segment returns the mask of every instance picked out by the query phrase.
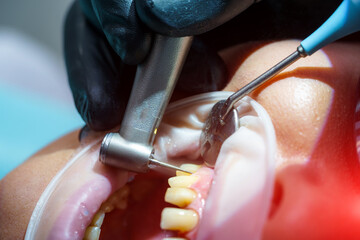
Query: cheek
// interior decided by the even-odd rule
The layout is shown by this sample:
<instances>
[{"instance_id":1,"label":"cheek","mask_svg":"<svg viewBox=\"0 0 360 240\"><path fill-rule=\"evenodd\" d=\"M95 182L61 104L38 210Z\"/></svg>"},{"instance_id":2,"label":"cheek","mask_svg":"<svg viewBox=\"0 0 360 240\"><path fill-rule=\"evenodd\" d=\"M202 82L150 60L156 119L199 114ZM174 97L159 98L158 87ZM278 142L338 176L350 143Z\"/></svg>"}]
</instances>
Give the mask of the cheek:
<instances>
[{"instance_id":1,"label":"cheek","mask_svg":"<svg viewBox=\"0 0 360 240\"><path fill-rule=\"evenodd\" d=\"M62 161L58 161L58 159L69 159L75 150L64 150L33 157L5 177L0 183L0 240L3 233L6 238L21 239L24 237L27 225L33 210L41 194L58 170L62 168L65 163ZM49 163L51 163L51 167L49 167Z\"/></svg>"},{"instance_id":2,"label":"cheek","mask_svg":"<svg viewBox=\"0 0 360 240\"><path fill-rule=\"evenodd\" d=\"M257 101L267 110L273 122L275 127L278 146L278 164L289 162L301 162L309 157L318 138L322 131L324 124L327 119L328 112L332 101L333 91L329 85L312 79L301 79L293 77L277 81L266 88L256 97Z\"/></svg>"},{"instance_id":3,"label":"cheek","mask_svg":"<svg viewBox=\"0 0 360 240\"><path fill-rule=\"evenodd\" d=\"M278 164L283 166L288 163L300 163L306 161L310 155L327 119L327 116L332 103L334 91L332 86L328 84L328 80L331 70L331 63L327 55L324 52L320 51L309 58L302 59L287 68L269 82L262 86L253 93L250 96L260 103L268 112L273 122L275 128L278 147ZM295 41L284 41L266 45L261 47L249 55L240 65L234 74L231 81L225 90L235 91L262 74L276 63L284 58L298 46L299 42Z\"/></svg>"},{"instance_id":4,"label":"cheek","mask_svg":"<svg viewBox=\"0 0 360 240\"><path fill-rule=\"evenodd\" d=\"M275 193L276 201L274 197L272 213L269 220L265 226L262 239L266 240L276 239L280 240L291 239L295 240L299 239L357 239L360 234L360 230L358 226L360 219L360 201L359 186L358 169L348 171L348 176L340 176L332 172L324 171L326 176L320 176L319 171L308 168L304 168L300 165L293 165L278 175ZM337 171L347 170L343 167Z\"/></svg>"},{"instance_id":5,"label":"cheek","mask_svg":"<svg viewBox=\"0 0 360 240\"><path fill-rule=\"evenodd\" d=\"M355 130L355 121L359 121L359 112L356 113L359 88L359 47L355 45L339 45L335 44L292 66L269 83L255 92L252 96L258 102L268 111L275 127L278 146L278 161L285 163L301 163L288 165L278 170L276 177L275 189L269 218L263 233L263 239L358 239L360 232L358 225L360 217L360 171L356 139L360 135ZM233 91L240 88L276 63L278 59L271 59L267 51L280 53L284 50L289 52L296 47L291 43L287 46L280 44L262 48L241 63L231 83L227 86L227 90Z\"/></svg>"},{"instance_id":6,"label":"cheek","mask_svg":"<svg viewBox=\"0 0 360 240\"><path fill-rule=\"evenodd\" d=\"M53 177L66 163L70 158L79 144L77 140L78 130L51 144L33 156L13 171L0 181L0 239L23 239L30 218L33 210L40 196Z\"/></svg>"}]
</instances>

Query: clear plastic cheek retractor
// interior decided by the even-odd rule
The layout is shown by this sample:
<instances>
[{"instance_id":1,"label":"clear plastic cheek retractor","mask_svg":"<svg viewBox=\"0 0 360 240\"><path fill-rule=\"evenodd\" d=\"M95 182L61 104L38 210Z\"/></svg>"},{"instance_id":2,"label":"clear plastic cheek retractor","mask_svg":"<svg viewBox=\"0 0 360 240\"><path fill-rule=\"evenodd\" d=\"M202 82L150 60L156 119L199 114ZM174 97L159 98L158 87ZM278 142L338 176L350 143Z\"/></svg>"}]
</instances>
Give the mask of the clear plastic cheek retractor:
<instances>
[{"instance_id":1,"label":"clear plastic cheek retractor","mask_svg":"<svg viewBox=\"0 0 360 240\"><path fill-rule=\"evenodd\" d=\"M176 38L157 35L152 49L144 64L138 66L131 94L119 132L107 134L104 138L101 146L99 159L102 163L134 172L143 173L148 171L152 165L187 172L175 166L154 159L154 150L153 145L157 129L167 106L180 73L192 41L192 37L186 37Z\"/></svg>"},{"instance_id":2,"label":"clear plastic cheek retractor","mask_svg":"<svg viewBox=\"0 0 360 240\"><path fill-rule=\"evenodd\" d=\"M207 119L200 139L201 153L206 164L211 167L214 167L220 148L224 140L230 136L238 127L238 123L233 119L236 119L236 110L234 110L234 104L246 95L250 93L284 69L302 57L309 56L326 45L334 41L352 33L360 30L360 0L344 0L337 9L324 24L308 37L300 43L296 51L254 80L249 83L238 91L233 94L225 100L220 101L214 105Z\"/></svg>"}]
</instances>

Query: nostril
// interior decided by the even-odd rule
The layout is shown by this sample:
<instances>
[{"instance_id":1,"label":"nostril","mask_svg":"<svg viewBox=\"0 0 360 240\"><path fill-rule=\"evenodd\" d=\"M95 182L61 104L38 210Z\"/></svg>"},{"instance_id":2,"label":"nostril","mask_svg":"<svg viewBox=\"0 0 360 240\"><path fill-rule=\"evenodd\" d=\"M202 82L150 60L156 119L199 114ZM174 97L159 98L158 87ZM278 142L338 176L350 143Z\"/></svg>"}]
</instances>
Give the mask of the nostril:
<instances>
[{"instance_id":1,"label":"nostril","mask_svg":"<svg viewBox=\"0 0 360 240\"><path fill-rule=\"evenodd\" d=\"M283 195L283 187L281 183L277 180L275 182L274 188L274 192L272 201L269 213L268 219L270 219L274 216L278 209L282 201Z\"/></svg>"}]
</instances>

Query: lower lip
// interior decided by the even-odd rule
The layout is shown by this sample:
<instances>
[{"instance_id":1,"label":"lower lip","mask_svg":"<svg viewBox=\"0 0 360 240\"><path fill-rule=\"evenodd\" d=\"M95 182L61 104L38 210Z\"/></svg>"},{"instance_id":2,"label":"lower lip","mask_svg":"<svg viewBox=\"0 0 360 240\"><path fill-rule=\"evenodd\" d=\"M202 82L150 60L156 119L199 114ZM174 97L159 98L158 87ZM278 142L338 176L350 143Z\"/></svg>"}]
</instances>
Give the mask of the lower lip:
<instances>
[{"instance_id":1,"label":"lower lip","mask_svg":"<svg viewBox=\"0 0 360 240\"><path fill-rule=\"evenodd\" d=\"M81 239L86 228L90 223L94 215L99 208L103 200L107 199L111 192L112 187L109 182L106 178L98 178L91 181L83 186L79 189L67 200L63 206L61 213L54 223L53 227L50 232L48 239L75 239L73 240Z\"/></svg>"}]
</instances>

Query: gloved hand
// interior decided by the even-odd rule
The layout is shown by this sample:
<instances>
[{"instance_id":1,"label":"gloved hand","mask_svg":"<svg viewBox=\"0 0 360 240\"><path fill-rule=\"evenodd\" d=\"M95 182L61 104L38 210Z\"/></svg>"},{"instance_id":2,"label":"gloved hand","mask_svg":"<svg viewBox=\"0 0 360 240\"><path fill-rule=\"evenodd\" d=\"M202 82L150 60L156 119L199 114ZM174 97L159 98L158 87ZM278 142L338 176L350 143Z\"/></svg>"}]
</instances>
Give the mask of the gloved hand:
<instances>
[{"instance_id":1,"label":"gloved hand","mask_svg":"<svg viewBox=\"0 0 360 240\"><path fill-rule=\"evenodd\" d=\"M223 0L173 1L151 0L153 1L137 0L79 0L74 3L67 16L65 24L65 37L64 41L65 59L68 76L76 107L87 125L94 130L106 130L120 124L130 93L137 65L143 61L150 50L154 32L177 37L191 35L198 35L217 27L240 13L254 2L254 0ZM201 39L201 35L193 42L175 91L190 94L218 90L227 82L227 72L223 62L214 49L206 45L206 38ZM214 39L207 38L213 43Z\"/></svg>"}]
</instances>

